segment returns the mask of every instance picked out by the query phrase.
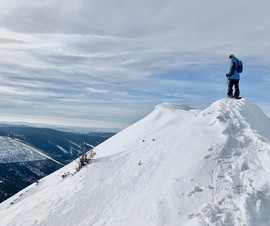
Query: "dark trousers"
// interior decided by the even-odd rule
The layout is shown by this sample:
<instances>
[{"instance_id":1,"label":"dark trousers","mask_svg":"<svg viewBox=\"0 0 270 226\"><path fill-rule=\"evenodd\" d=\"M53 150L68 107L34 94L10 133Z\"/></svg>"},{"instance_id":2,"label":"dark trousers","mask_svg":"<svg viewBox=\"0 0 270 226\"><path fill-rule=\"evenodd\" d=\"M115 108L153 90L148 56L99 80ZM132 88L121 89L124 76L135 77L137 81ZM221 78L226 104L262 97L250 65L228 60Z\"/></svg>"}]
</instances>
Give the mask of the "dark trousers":
<instances>
[{"instance_id":1,"label":"dark trousers","mask_svg":"<svg viewBox=\"0 0 270 226\"><path fill-rule=\"evenodd\" d=\"M231 96L233 95L235 97L239 97L240 92L239 87L239 80L233 79L229 79L228 84L228 89L227 96ZM233 93L233 85L235 89L234 94Z\"/></svg>"}]
</instances>

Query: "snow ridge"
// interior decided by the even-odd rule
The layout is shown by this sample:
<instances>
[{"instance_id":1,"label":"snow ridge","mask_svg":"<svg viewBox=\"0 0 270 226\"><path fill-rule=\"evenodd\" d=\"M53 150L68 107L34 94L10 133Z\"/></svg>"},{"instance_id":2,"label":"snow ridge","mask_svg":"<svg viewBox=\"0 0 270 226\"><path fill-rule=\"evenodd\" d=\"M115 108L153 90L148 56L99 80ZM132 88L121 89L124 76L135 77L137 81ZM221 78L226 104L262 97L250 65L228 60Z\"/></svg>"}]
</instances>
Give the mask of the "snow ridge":
<instances>
[{"instance_id":1,"label":"snow ridge","mask_svg":"<svg viewBox=\"0 0 270 226\"><path fill-rule=\"evenodd\" d=\"M164 102L160 104L155 107L156 110L162 109L173 110L171 111L176 110L183 110L188 111L192 109L192 108L185 104L180 104L182 105L178 104L169 102Z\"/></svg>"},{"instance_id":2,"label":"snow ridge","mask_svg":"<svg viewBox=\"0 0 270 226\"><path fill-rule=\"evenodd\" d=\"M41 180L38 185L32 185L13 197L0 204L0 217L2 225L82 225L150 225L212 225L262 226L270 225L270 190L269 186L270 170L270 119L255 104L245 100L222 99L215 102L209 107L201 111L193 109L186 105L179 105L172 103L163 103L157 106L154 111L141 120L112 137L94 149L97 154L94 160L80 171L75 173L76 161Z\"/></svg>"},{"instance_id":3,"label":"snow ridge","mask_svg":"<svg viewBox=\"0 0 270 226\"><path fill-rule=\"evenodd\" d=\"M30 146L19 140L8 137L4 137L0 136L0 162L1 164L6 163L25 162L30 161L36 161L49 159L53 161L58 164L63 165L63 164L48 156L43 153L35 148Z\"/></svg>"},{"instance_id":4,"label":"snow ridge","mask_svg":"<svg viewBox=\"0 0 270 226\"><path fill-rule=\"evenodd\" d=\"M14 139L7 137L1 137L0 135L0 163L9 163L16 162L31 161L44 160L46 159L44 155L41 155L38 153L32 148Z\"/></svg>"},{"instance_id":5,"label":"snow ridge","mask_svg":"<svg viewBox=\"0 0 270 226\"><path fill-rule=\"evenodd\" d=\"M226 125L226 129L222 132L228 137L222 148L219 152L214 152L214 149L208 149L212 153L204 158L210 159L214 160L215 167L212 175L213 179L213 187L212 202L208 202L197 212L191 215L191 217L197 217L202 225L268 225L270 222L268 211L270 198L269 193L269 171L265 174L266 166L269 162L269 153L270 149L269 138L269 132L265 128L270 128L270 121L257 106L244 100L235 103L233 99L228 101L217 102L213 105L219 104L219 115L217 119ZM217 109L215 105L209 108Z\"/></svg>"}]
</instances>

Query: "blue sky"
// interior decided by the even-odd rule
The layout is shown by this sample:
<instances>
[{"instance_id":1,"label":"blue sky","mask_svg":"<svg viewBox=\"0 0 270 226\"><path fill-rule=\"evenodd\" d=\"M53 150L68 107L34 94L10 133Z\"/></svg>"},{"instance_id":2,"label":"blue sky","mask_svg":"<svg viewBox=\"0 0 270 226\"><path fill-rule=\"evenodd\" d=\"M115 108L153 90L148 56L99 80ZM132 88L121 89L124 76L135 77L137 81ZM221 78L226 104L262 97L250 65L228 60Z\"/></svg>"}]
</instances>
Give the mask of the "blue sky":
<instances>
[{"instance_id":1,"label":"blue sky","mask_svg":"<svg viewBox=\"0 0 270 226\"><path fill-rule=\"evenodd\" d=\"M120 0L45 0L41 1L29 0L14 0L12 5L8 0L1 0L0 9L0 121L16 121L82 127L111 128L123 128L135 122L153 110L156 104L166 101L187 104L192 107L202 109L207 107L214 101L226 96L226 73L229 67L228 55L233 53L244 62L244 70L240 84L241 95L260 106L270 116L269 94L270 76L270 17L269 12L270 4L269 0L260 0L259 3L252 0L225 1L207 0L167 0L132 1Z\"/></svg>"}]
</instances>

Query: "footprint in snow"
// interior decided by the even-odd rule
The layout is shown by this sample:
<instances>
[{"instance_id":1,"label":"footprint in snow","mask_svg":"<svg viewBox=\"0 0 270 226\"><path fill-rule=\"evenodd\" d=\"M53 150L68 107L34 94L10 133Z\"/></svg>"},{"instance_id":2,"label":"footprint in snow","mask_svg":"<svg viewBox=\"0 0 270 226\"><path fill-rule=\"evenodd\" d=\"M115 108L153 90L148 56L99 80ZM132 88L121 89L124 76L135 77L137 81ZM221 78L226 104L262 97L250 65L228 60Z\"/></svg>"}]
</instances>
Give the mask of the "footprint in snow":
<instances>
[{"instance_id":1,"label":"footprint in snow","mask_svg":"<svg viewBox=\"0 0 270 226\"><path fill-rule=\"evenodd\" d=\"M247 162L244 162L241 167L241 172L249 170L249 166Z\"/></svg>"}]
</instances>

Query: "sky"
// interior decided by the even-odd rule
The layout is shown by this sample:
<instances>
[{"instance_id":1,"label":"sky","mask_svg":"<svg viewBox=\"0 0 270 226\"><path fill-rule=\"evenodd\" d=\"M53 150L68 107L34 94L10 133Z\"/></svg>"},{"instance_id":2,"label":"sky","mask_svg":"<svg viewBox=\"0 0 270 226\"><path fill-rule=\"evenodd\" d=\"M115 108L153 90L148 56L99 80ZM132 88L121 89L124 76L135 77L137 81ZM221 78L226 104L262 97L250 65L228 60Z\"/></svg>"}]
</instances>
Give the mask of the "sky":
<instances>
[{"instance_id":1,"label":"sky","mask_svg":"<svg viewBox=\"0 0 270 226\"><path fill-rule=\"evenodd\" d=\"M13 0L11 5L9 0L0 0L0 121L13 122L24 122L92 128L122 129L137 121L153 110L156 105L163 102L173 102L186 105L198 109L204 109L214 101L227 96L226 74L230 64L228 56L233 53L244 62L244 70L241 75L240 88L241 95L261 107L266 114L270 115L269 97L270 93L270 25L270 0L229 0L225 1L207 0L166 0L139 0L135 1L119 0Z\"/></svg>"}]
</instances>

